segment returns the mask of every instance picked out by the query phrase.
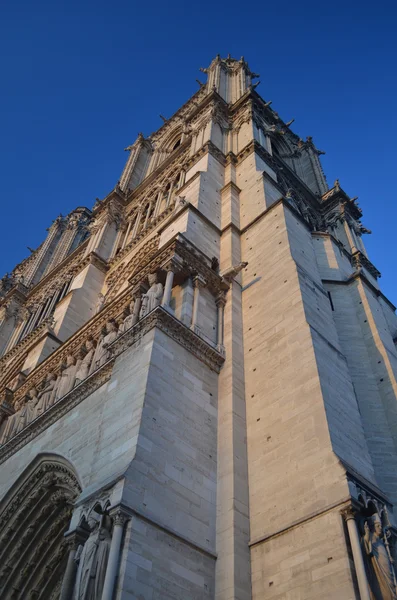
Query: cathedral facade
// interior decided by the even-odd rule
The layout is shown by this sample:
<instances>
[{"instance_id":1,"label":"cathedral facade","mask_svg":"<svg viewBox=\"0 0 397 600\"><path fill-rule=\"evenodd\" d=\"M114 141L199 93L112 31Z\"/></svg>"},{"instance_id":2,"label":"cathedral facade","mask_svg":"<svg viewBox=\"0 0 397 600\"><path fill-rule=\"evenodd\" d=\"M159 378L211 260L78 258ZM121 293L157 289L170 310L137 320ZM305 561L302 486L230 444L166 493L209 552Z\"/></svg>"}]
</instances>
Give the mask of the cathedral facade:
<instances>
[{"instance_id":1,"label":"cathedral facade","mask_svg":"<svg viewBox=\"0 0 397 600\"><path fill-rule=\"evenodd\" d=\"M156 132L133 142L119 182L104 199L55 219L44 242L0 281L0 597L5 600L310 600L397 599L394 559L397 554L397 319L394 306L379 289L379 273L366 254L361 209L337 181L329 188L320 163L321 153L310 136L303 141L257 92L256 77L245 60L216 57L204 71L207 82Z\"/></svg>"}]
</instances>

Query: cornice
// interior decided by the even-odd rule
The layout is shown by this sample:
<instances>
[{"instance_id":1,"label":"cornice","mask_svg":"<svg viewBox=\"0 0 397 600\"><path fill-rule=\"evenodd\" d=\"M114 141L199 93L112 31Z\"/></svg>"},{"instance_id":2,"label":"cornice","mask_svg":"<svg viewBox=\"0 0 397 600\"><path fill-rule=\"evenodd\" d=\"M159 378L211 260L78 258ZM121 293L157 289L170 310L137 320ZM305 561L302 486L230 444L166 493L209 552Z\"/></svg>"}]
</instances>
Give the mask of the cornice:
<instances>
[{"instance_id":1,"label":"cornice","mask_svg":"<svg viewBox=\"0 0 397 600\"><path fill-rule=\"evenodd\" d=\"M199 209L189 202L187 202L182 208L172 215L172 217L164 223L161 226L158 230L159 235L164 231L175 221L182 215L187 212L191 211L201 219L209 226L219 235L221 234L221 230L204 215ZM202 172L198 172L199 174Z\"/></svg>"},{"instance_id":2,"label":"cornice","mask_svg":"<svg viewBox=\"0 0 397 600\"><path fill-rule=\"evenodd\" d=\"M346 476L348 481L353 483L356 488L360 488L378 501L391 507L394 505L390 500L379 487L370 481L361 474L356 471L351 465L344 460L338 457L340 463L346 472ZM360 492L358 491L357 496L354 500L358 500L358 496Z\"/></svg>"},{"instance_id":3,"label":"cornice","mask_svg":"<svg viewBox=\"0 0 397 600\"><path fill-rule=\"evenodd\" d=\"M113 356L117 356L123 352L129 347L135 343L155 327L160 330L187 350L205 364L212 370L218 373L225 359L218 351L202 338L168 312L164 307L160 306L152 311L124 334L115 340L109 348Z\"/></svg>"},{"instance_id":4,"label":"cornice","mask_svg":"<svg viewBox=\"0 0 397 600\"><path fill-rule=\"evenodd\" d=\"M272 204L258 215L249 223L240 230L241 235L245 233L249 229L269 213L282 204L283 206L287 207L300 222L311 232L309 225L299 212L283 197L281 198Z\"/></svg>"},{"instance_id":5,"label":"cornice","mask_svg":"<svg viewBox=\"0 0 397 600\"><path fill-rule=\"evenodd\" d=\"M331 285L343 285L347 286L353 284L356 280L360 280L366 284L377 297L381 297L390 307L393 311L396 311L396 307L394 305L379 289L375 287L362 271L357 271L347 278L343 280L323 279L322 280L323 283Z\"/></svg>"},{"instance_id":6,"label":"cornice","mask_svg":"<svg viewBox=\"0 0 397 600\"><path fill-rule=\"evenodd\" d=\"M221 194L221 195L225 192L231 190L232 190L238 193L238 194L241 193L241 190L234 181L229 181L226 185L219 190Z\"/></svg>"},{"instance_id":7,"label":"cornice","mask_svg":"<svg viewBox=\"0 0 397 600\"><path fill-rule=\"evenodd\" d=\"M201 146L197 152L191 157L190 157L186 163L186 168L189 169L204 156L209 153L215 158L224 166L226 166L226 157L224 153L211 141L207 141L203 146Z\"/></svg>"}]
</instances>

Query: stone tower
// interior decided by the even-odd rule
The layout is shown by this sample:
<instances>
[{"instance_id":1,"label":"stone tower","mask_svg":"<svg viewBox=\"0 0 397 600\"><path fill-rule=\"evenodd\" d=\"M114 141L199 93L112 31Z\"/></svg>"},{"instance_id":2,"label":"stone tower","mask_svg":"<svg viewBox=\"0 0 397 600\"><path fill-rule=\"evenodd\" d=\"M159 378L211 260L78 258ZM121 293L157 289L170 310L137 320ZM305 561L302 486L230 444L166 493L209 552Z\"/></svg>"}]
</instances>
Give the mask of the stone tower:
<instances>
[{"instance_id":1,"label":"stone tower","mask_svg":"<svg viewBox=\"0 0 397 600\"><path fill-rule=\"evenodd\" d=\"M256 77L244 60L216 57L205 71L208 82L151 136L138 135L118 183L104 199L54 220L42 245L0 281L0 595L2 599L79 600L309 600L396 599L394 506L397 501L397 320L394 307L378 288L379 273L367 256L361 236L369 232L361 223L361 209L337 181L329 190L312 137L301 140L256 90Z\"/></svg>"}]
</instances>

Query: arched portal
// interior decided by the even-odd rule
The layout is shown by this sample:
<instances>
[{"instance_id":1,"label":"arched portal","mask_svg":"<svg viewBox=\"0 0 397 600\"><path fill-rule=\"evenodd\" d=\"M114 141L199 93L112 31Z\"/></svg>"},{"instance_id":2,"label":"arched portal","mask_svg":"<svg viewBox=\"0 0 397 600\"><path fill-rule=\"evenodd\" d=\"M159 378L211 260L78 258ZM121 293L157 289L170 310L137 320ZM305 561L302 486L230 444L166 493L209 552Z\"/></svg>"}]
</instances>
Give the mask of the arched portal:
<instances>
[{"instance_id":1,"label":"arched portal","mask_svg":"<svg viewBox=\"0 0 397 600\"><path fill-rule=\"evenodd\" d=\"M58 600L67 559L67 549L63 534L68 528L74 503L81 491L81 487L73 467L61 457L54 455L39 455L31 464L12 487L0 505L0 597L4 600Z\"/></svg>"}]
</instances>

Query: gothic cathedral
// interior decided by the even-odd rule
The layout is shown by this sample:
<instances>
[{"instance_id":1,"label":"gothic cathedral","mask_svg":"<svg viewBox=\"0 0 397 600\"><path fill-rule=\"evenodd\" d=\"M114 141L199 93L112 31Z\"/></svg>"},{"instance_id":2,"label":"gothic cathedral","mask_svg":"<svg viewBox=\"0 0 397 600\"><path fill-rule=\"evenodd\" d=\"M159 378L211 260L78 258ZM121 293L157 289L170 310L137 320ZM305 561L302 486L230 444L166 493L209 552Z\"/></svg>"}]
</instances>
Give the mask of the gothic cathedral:
<instances>
[{"instance_id":1,"label":"gothic cathedral","mask_svg":"<svg viewBox=\"0 0 397 600\"><path fill-rule=\"evenodd\" d=\"M256 77L245 60L217 56L205 70L206 83L149 138L139 133L117 185L91 208L80 207L54 220L43 243L0 282L0 598L8 600L397 600L395 560L397 553L397 321L394 306L379 289L379 273L366 254L361 209L337 181L328 187L319 159L321 153L310 136L301 140L256 90Z\"/></svg>"}]
</instances>

